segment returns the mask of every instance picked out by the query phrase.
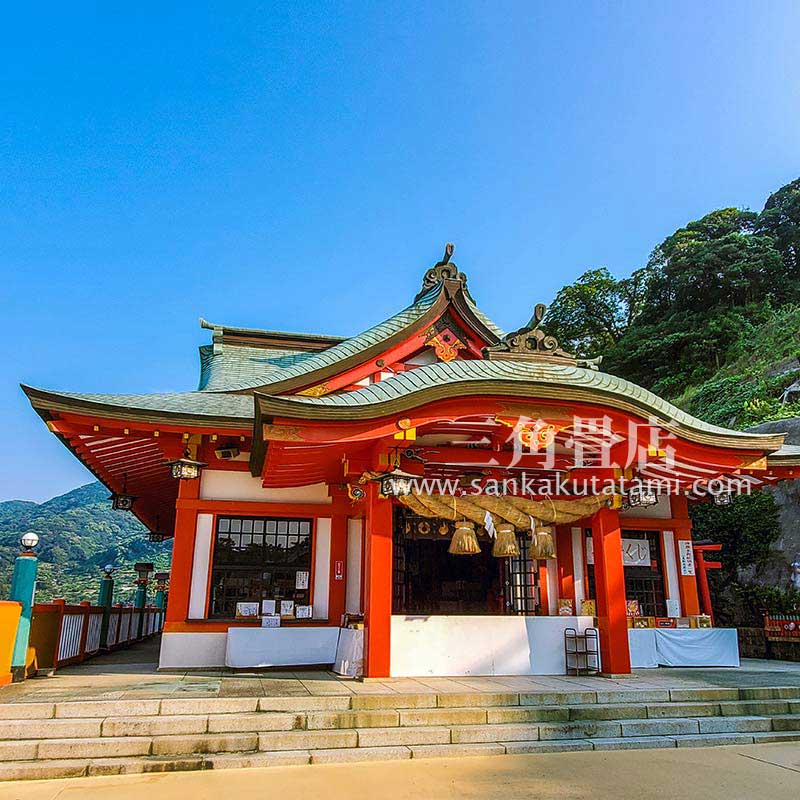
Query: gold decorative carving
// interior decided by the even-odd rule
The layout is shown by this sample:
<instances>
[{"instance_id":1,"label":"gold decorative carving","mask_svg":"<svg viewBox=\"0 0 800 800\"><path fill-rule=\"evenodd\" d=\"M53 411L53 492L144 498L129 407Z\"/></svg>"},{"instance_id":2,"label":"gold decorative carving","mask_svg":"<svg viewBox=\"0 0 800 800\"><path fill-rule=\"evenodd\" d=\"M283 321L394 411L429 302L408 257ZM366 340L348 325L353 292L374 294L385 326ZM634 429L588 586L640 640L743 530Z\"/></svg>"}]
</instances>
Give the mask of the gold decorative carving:
<instances>
[{"instance_id":1,"label":"gold decorative carving","mask_svg":"<svg viewBox=\"0 0 800 800\"><path fill-rule=\"evenodd\" d=\"M326 383L322 383L315 386L310 387L296 393L300 395L314 398L323 396L329 393L330 389Z\"/></svg>"},{"instance_id":2,"label":"gold decorative carving","mask_svg":"<svg viewBox=\"0 0 800 800\"><path fill-rule=\"evenodd\" d=\"M265 423L263 426L263 434L264 440L279 441L304 441L302 434L302 428L298 426L278 425Z\"/></svg>"}]
</instances>

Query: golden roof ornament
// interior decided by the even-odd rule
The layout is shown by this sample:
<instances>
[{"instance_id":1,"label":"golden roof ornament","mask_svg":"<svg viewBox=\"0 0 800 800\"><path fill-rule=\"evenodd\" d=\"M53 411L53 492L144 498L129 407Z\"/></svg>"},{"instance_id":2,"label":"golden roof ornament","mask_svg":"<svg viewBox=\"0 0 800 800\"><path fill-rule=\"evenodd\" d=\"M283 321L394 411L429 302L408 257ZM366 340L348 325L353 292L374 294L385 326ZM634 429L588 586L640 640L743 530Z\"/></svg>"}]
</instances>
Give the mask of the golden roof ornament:
<instances>
[{"instance_id":1,"label":"golden roof ornament","mask_svg":"<svg viewBox=\"0 0 800 800\"><path fill-rule=\"evenodd\" d=\"M424 276L421 290L415 298L415 302L432 288L441 282L449 280L458 281L466 288L467 279L465 274L459 271L457 266L451 259L454 253L455 245L452 243L446 243L443 258L427 271Z\"/></svg>"}]
</instances>

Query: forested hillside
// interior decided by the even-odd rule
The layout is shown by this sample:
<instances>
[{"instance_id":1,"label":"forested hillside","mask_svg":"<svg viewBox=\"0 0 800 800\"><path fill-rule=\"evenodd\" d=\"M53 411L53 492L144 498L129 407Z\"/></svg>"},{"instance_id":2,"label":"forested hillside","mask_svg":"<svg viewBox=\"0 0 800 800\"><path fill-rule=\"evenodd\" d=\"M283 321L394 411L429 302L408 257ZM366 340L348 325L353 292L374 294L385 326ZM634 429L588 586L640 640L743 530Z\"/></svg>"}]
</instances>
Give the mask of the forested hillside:
<instances>
[{"instance_id":1,"label":"forested hillside","mask_svg":"<svg viewBox=\"0 0 800 800\"><path fill-rule=\"evenodd\" d=\"M96 481L40 504L22 501L0 502L0 597L8 598L13 562L20 550L19 540L23 533L33 530L41 539L36 551L40 560L36 599L44 602L58 596L73 602L84 600L96 601L103 565L110 563L119 569L116 575L116 599L130 602L133 592L133 564L139 561L151 561L160 569L168 568L171 543L154 544L147 541L147 531L130 512L112 511L108 490Z\"/></svg>"},{"instance_id":2,"label":"forested hillside","mask_svg":"<svg viewBox=\"0 0 800 800\"><path fill-rule=\"evenodd\" d=\"M761 212L731 208L716 210L676 231L655 247L648 261L625 278L615 278L605 266L588 270L574 283L562 289L546 313L545 328L560 339L563 347L585 357L604 355L602 369L641 384L702 419L729 427L745 428L764 421L800 416L800 403L783 399L784 391L800 377L800 184L799 178L769 195ZM755 623L763 606L777 610L791 607L799 598L788 589L788 573L784 586L766 586L763 569L771 557L770 546L780 537L779 513L771 494L740 498L728 510L707 505L694 506L695 536L725 543L723 572L712 575L724 622Z\"/></svg>"}]
</instances>

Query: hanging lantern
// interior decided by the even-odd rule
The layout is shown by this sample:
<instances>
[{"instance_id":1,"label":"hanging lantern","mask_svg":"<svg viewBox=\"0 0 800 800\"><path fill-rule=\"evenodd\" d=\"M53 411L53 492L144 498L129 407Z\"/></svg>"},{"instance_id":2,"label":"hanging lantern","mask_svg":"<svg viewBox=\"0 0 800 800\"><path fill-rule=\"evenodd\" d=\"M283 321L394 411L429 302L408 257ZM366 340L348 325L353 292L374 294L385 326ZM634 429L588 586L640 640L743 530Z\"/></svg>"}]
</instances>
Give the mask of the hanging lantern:
<instances>
[{"instance_id":1,"label":"hanging lantern","mask_svg":"<svg viewBox=\"0 0 800 800\"><path fill-rule=\"evenodd\" d=\"M530 558L533 560L540 560L551 559L555 557L555 551L553 533L552 527L537 527L535 531L532 535L530 549Z\"/></svg>"},{"instance_id":2,"label":"hanging lantern","mask_svg":"<svg viewBox=\"0 0 800 800\"><path fill-rule=\"evenodd\" d=\"M496 535L492 551L492 555L499 558L508 557L519 557L520 551L514 527L509 523L501 523L496 526Z\"/></svg>"},{"instance_id":3,"label":"hanging lantern","mask_svg":"<svg viewBox=\"0 0 800 800\"><path fill-rule=\"evenodd\" d=\"M398 497L412 494L414 482L419 477L396 468L380 477L380 494L386 497Z\"/></svg>"},{"instance_id":4,"label":"hanging lantern","mask_svg":"<svg viewBox=\"0 0 800 800\"><path fill-rule=\"evenodd\" d=\"M461 520L456 523L455 531L451 540L448 552L455 555L472 555L480 553L480 546L475 531L475 523L471 521Z\"/></svg>"},{"instance_id":5,"label":"hanging lantern","mask_svg":"<svg viewBox=\"0 0 800 800\"><path fill-rule=\"evenodd\" d=\"M128 511L132 510L134 502L137 498L135 496L127 494L127 473L123 473L123 485L122 492L118 493L113 493L110 497L112 504L112 508L115 510L121 510Z\"/></svg>"},{"instance_id":6,"label":"hanging lantern","mask_svg":"<svg viewBox=\"0 0 800 800\"><path fill-rule=\"evenodd\" d=\"M712 495L714 504L718 506L727 506L733 504L733 494L729 491L724 491Z\"/></svg>"},{"instance_id":7,"label":"hanging lantern","mask_svg":"<svg viewBox=\"0 0 800 800\"><path fill-rule=\"evenodd\" d=\"M148 533L148 541L159 543L163 542L170 538L170 534L161 531L160 520L160 515L156 515L155 530Z\"/></svg>"},{"instance_id":8,"label":"hanging lantern","mask_svg":"<svg viewBox=\"0 0 800 800\"><path fill-rule=\"evenodd\" d=\"M630 488L625 499L629 507L648 507L658 504L658 495L653 491L641 485Z\"/></svg>"},{"instance_id":9,"label":"hanging lantern","mask_svg":"<svg viewBox=\"0 0 800 800\"><path fill-rule=\"evenodd\" d=\"M172 478L179 479L189 480L199 478L200 470L208 464L190 458L189 449L186 449L182 458L172 461L165 462L170 467Z\"/></svg>"}]
</instances>

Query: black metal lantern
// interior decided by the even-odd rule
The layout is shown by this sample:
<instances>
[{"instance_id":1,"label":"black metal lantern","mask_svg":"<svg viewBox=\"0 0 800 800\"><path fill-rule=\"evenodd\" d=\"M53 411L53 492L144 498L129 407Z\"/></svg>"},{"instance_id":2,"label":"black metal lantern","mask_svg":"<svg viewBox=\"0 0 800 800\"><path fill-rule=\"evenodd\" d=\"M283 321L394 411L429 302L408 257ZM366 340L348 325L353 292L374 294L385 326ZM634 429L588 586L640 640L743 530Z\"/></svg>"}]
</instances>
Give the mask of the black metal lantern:
<instances>
[{"instance_id":1,"label":"black metal lantern","mask_svg":"<svg viewBox=\"0 0 800 800\"><path fill-rule=\"evenodd\" d=\"M204 462L198 461L190 457L189 449L186 449L183 457L173 461L165 462L170 467L172 477L176 479L187 480L198 479L201 469L208 465Z\"/></svg>"},{"instance_id":2,"label":"black metal lantern","mask_svg":"<svg viewBox=\"0 0 800 800\"><path fill-rule=\"evenodd\" d=\"M655 492L640 485L629 489L626 498L628 507L648 507L658 504L658 496Z\"/></svg>"},{"instance_id":3,"label":"black metal lantern","mask_svg":"<svg viewBox=\"0 0 800 800\"><path fill-rule=\"evenodd\" d=\"M154 578L156 582L156 588L162 591L165 589L167 584L169 580L170 572L158 572L160 573L155 573Z\"/></svg>"},{"instance_id":4,"label":"black metal lantern","mask_svg":"<svg viewBox=\"0 0 800 800\"><path fill-rule=\"evenodd\" d=\"M379 478L380 482L380 493L386 497L396 497L409 495L413 492L414 481L418 476L410 474L396 468L392 472L384 474Z\"/></svg>"},{"instance_id":5,"label":"black metal lantern","mask_svg":"<svg viewBox=\"0 0 800 800\"><path fill-rule=\"evenodd\" d=\"M148 541L160 543L171 537L168 533L162 532L160 526L160 516L156 514L155 526L155 530L148 532Z\"/></svg>"},{"instance_id":6,"label":"black metal lantern","mask_svg":"<svg viewBox=\"0 0 800 800\"><path fill-rule=\"evenodd\" d=\"M123 472L123 485L122 492L118 493L112 493L109 499L112 501L112 508L115 510L131 511L134 503L137 498L134 496L127 493L127 474Z\"/></svg>"},{"instance_id":7,"label":"black metal lantern","mask_svg":"<svg viewBox=\"0 0 800 800\"><path fill-rule=\"evenodd\" d=\"M149 575L154 569L154 564L149 562L139 562L134 565L134 569L137 575L137 583L147 583L149 579Z\"/></svg>"},{"instance_id":8,"label":"black metal lantern","mask_svg":"<svg viewBox=\"0 0 800 800\"><path fill-rule=\"evenodd\" d=\"M729 491L723 491L712 495L713 501L715 505L720 506L730 506L733 502L733 494Z\"/></svg>"}]
</instances>

